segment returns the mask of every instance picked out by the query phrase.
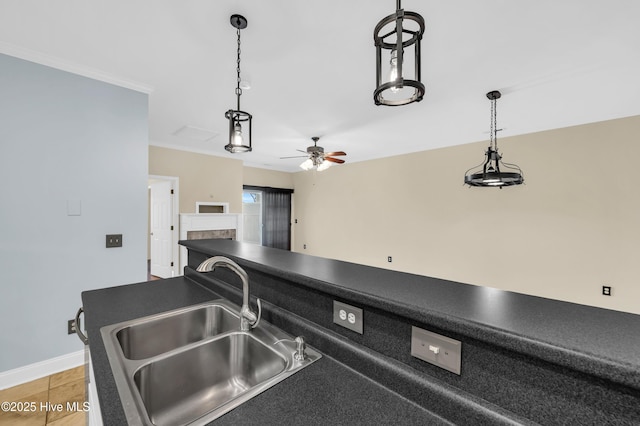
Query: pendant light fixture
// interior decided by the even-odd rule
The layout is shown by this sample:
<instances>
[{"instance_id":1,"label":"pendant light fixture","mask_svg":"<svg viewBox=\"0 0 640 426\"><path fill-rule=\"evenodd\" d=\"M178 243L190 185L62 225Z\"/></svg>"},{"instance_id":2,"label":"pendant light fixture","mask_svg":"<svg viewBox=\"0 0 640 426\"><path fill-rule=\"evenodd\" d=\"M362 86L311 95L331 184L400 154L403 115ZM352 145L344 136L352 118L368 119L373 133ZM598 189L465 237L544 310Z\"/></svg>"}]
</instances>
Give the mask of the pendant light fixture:
<instances>
[{"instance_id":1,"label":"pendant light fixture","mask_svg":"<svg viewBox=\"0 0 640 426\"><path fill-rule=\"evenodd\" d=\"M490 145L485 153L486 157L484 163L469 170L465 173L464 183L470 186L487 187L499 187L523 184L524 180L521 169L516 165L502 162L502 156L498 153L497 140L497 124L496 102L501 96L500 91L490 91L486 96L491 102Z\"/></svg>"},{"instance_id":2,"label":"pendant light fixture","mask_svg":"<svg viewBox=\"0 0 640 426\"><path fill-rule=\"evenodd\" d=\"M247 27L247 19L240 15L235 14L230 17L231 25L237 29L237 85L235 91L237 99L237 107L235 110L231 109L225 113L225 117L229 120L229 142L225 147L226 150L232 153L250 152L252 150L251 139L252 115L241 110L240 105L240 97L242 94L242 90L240 86L241 80L240 74L241 70L240 66L241 62L240 56L241 52L241 41L240 30Z\"/></svg>"},{"instance_id":3,"label":"pendant light fixture","mask_svg":"<svg viewBox=\"0 0 640 426\"><path fill-rule=\"evenodd\" d=\"M374 41L376 49L376 88L374 92L374 101L376 105L398 106L421 101L425 93L425 87L421 82L421 71L420 44L425 28L425 22L421 15L414 12L404 11L401 7L401 0L396 0L396 12L382 19L376 26L374 30Z\"/></svg>"}]
</instances>

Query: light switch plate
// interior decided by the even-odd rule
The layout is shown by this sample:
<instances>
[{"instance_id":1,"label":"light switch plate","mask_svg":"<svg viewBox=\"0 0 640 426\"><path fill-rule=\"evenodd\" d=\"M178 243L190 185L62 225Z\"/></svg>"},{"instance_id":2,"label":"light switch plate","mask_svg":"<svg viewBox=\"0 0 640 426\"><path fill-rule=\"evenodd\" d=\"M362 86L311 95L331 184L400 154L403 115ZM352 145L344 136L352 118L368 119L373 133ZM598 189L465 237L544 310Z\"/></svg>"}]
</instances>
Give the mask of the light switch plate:
<instances>
[{"instance_id":1,"label":"light switch plate","mask_svg":"<svg viewBox=\"0 0 640 426\"><path fill-rule=\"evenodd\" d=\"M411 349L411 355L444 369L459 375L461 374L461 342L417 327L412 326Z\"/></svg>"},{"instance_id":2,"label":"light switch plate","mask_svg":"<svg viewBox=\"0 0 640 426\"><path fill-rule=\"evenodd\" d=\"M333 322L346 328L363 335L363 310L359 308L341 302L335 301L333 303Z\"/></svg>"},{"instance_id":3,"label":"light switch plate","mask_svg":"<svg viewBox=\"0 0 640 426\"><path fill-rule=\"evenodd\" d=\"M106 236L106 248L122 247L122 234L109 234L107 235Z\"/></svg>"}]
</instances>

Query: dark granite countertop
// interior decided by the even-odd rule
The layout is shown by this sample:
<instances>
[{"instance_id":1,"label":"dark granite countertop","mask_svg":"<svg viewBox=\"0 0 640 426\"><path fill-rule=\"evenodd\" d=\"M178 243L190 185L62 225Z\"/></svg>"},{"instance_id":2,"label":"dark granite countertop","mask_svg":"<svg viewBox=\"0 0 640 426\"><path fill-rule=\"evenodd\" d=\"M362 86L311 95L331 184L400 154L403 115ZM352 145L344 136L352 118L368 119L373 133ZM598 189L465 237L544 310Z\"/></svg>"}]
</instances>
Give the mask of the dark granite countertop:
<instances>
[{"instance_id":1,"label":"dark granite countertop","mask_svg":"<svg viewBox=\"0 0 640 426\"><path fill-rule=\"evenodd\" d=\"M227 240L190 240L180 242L186 247L208 255L224 255L252 268L277 275L322 291L354 300L419 321L427 323L586 373L639 389L640 388L640 315L626 313L484 287L322 258Z\"/></svg>"},{"instance_id":2,"label":"dark granite countertop","mask_svg":"<svg viewBox=\"0 0 640 426\"><path fill-rule=\"evenodd\" d=\"M213 422L217 425L247 425L306 424L310 425L343 424L355 425L367 424L445 425L449 423L383 387L326 355L318 361ZM83 292L82 296L86 325L99 400L105 425L125 425L126 419L99 330L103 326L207 301L218 297L187 278L179 277L170 279Z\"/></svg>"}]
</instances>

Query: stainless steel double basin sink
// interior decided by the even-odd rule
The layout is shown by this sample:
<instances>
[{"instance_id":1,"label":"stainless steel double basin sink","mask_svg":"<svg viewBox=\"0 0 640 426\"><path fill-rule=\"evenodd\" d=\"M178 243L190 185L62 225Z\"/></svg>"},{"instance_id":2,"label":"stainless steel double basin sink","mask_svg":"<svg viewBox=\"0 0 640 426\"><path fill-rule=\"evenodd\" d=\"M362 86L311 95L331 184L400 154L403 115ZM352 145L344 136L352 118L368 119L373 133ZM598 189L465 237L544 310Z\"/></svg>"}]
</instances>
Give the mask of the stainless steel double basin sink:
<instances>
[{"instance_id":1,"label":"stainless steel double basin sink","mask_svg":"<svg viewBox=\"0 0 640 426\"><path fill-rule=\"evenodd\" d=\"M300 357L300 347L290 335L264 321L249 332L240 331L240 308L223 299L104 327L100 330L129 425L152 425L161 426L195 424L205 424L233 409L320 358L321 354L307 346L304 355Z\"/></svg>"}]
</instances>

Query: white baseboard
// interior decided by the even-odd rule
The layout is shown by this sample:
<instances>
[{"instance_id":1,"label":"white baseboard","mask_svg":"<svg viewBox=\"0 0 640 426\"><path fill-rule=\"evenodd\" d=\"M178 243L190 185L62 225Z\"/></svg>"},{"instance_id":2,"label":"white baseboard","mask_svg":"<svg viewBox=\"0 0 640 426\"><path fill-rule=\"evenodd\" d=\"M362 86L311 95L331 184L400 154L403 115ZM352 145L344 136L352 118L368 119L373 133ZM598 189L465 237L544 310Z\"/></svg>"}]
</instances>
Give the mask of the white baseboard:
<instances>
[{"instance_id":1,"label":"white baseboard","mask_svg":"<svg viewBox=\"0 0 640 426\"><path fill-rule=\"evenodd\" d=\"M83 365L85 361L84 356L84 350L79 351L53 358L0 373L0 390L8 388L47 376L69 369Z\"/></svg>"}]
</instances>

